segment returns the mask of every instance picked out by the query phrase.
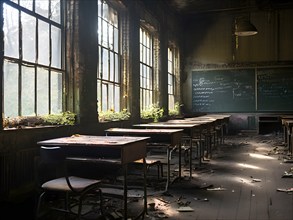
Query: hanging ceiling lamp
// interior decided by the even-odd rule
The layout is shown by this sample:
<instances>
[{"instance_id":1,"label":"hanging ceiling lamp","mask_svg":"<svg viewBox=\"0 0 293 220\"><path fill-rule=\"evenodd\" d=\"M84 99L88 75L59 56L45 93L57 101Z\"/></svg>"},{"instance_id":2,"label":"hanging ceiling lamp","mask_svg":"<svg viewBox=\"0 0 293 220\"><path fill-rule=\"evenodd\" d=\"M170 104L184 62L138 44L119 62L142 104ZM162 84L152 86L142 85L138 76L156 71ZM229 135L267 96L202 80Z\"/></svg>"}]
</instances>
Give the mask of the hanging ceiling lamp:
<instances>
[{"instance_id":1,"label":"hanging ceiling lamp","mask_svg":"<svg viewBox=\"0 0 293 220\"><path fill-rule=\"evenodd\" d=\"M245 18L241 17L243 18L236 19L235 26L235 35L240 36L251 36L257 34L258 32L255 26L251 23L249 18Z\"/></svg>"}]
</instances>

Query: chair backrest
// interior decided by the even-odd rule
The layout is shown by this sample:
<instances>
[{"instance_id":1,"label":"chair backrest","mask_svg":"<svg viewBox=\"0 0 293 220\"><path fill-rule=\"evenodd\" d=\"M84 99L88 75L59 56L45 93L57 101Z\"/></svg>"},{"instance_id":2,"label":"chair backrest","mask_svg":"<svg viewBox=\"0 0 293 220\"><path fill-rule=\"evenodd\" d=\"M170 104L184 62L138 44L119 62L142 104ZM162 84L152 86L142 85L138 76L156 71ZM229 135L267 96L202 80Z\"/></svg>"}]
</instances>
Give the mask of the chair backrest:
<instances>
[{"instance_id":1,"label":"chair backrest","mask_svg":"<svg viewBox=\"0 0 293 220\"><path fill-rule=\"evenodd\" d=\"M39 167L44 171L40 174L43 176L42 180L48 180L50 179L67 175L65 160L66 157L64 151L61 147L55 146L41 146L40 149L40 160Z\"/></svg>"},{"instance_id":2,"label":"chair backrest","mask_svg":"<svg viewBox=\"0 0 293 220\"><path fill-rule=\"evenodd\" d=\"M60 163L64 162L65 158L65 156L64 152L62 148L58 146L46 147L48 146L41 146L40 149L40 156L43 162L48 163Z\"/></svg>"}]
</instances>

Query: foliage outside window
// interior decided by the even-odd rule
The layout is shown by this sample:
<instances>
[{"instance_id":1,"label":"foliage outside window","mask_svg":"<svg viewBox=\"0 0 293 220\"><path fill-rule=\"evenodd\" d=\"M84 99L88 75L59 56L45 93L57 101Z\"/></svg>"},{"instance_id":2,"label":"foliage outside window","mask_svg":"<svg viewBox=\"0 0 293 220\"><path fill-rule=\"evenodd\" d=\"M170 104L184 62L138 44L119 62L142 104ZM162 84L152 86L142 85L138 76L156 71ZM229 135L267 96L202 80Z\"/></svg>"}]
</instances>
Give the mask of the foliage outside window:
<instances>
[{"instance_id":1,"label":"foliage outside window","mask_svg":"<svg viewBox=\"0 0 293 220\"><path fill-rule=\"evenodd\" d=\"M117 11L110 7L106 2L102 0L98 0L98 50L99 58L98 62L97 85L97 89L98 107L99 117L102 117L104 111L105 116L113 112L120 112L121 82L121 75L120 62L121 58L120 49L120 40L119 19ZM113 111L109 110L113 108Z\"/></svg>"},{"instance_id":2,"label":"foliage outside window","mask_svg":"<svg viewBox=\"0 0 293 220\"><path fill-rule=\"evenodd\" d=\"M45 0L15 1L16 0L3 2L3 14L4 20L3 24L4 42L3 88L3 114L4 122L13 118L26 117L49 114L59 114L62 110L62 106L63 76L65 72L62 63L63 40L64 38L63 33L62 12L61 0Z\"/></svg>"},{"instance_id":3,"label":"foliage outside window","mask_svg":"<svg viewBox=\"0 0 293 220\"><path fill-rule=\"evenodd\" d=\"M103 122L106 121L115 121L128 120L130 117L130 113L127 109L123 109L123 110L119 112L115 112L112 108L112 110L104 111L99 113L99 120Z\"/></svg>"},{"instance_id":4,"label":"foliage outside window","mask_svg":"<svg viewBox=\"0 0 293 220\"><path fill-rule=\"evenodd\" d=\"M170 109L169 112L169 116L172 116L170 117L175 116L176 116L180 115L180 108L181 106L178 101L177 103L176 101L174 109Z\"/></svg>"},{"instance_id":5,"label":"foliage outside window","mask_svg":"<svg viewBox=\"0 0 293 220\"><path fill-rule=\"evenodd\" d=\"M144 119L152 119L155 121L153 122L158 122L161 117L162 119L163 115L164 109L159 107L158 104L154 104L152 105L147 109L141 111L141 118Z\"/></svg>"},{"instance_id":6,"label":"foliage outside window","mask_svg":"<svg viewBox=\"0 0 293 220\"><path fill-rule=\"evenodd\" d=\"M68 111L67 112L63 112L59 114L52 114L40 116L19 116L11 118L5 118L3 121L3 128L11 128L32 127L38 126L55 125L74 125L76 121L76 114L75 114Z\"/></svg>"}]
</instances>

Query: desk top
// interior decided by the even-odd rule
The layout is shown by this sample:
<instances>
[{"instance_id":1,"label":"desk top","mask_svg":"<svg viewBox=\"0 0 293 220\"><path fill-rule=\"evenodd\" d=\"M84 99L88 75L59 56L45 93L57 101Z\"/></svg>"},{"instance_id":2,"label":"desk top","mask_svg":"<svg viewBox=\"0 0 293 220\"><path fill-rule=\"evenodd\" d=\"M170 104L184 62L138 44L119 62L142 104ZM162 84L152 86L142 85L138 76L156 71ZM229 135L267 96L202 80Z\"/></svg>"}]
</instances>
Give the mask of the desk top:
<instances>
[{"instance_id":1,"label":"desk top","mask_svg":"<svg viewBox=\"0 0 293 220\"><path fill-rule=\"evenodd\" d=\"M198 120L189 118L190 119L178 120L169 120L165 122L168 123L177 123L181 124L179 123L186 124L202 124L200 125L212 123L216 120L210 120L202 119Z\"/></svg>"},{"instance_id":2,"label":"desk top","mask_svg":"<svg viewBox=\"0 0 293 220\"><path fill-rule=\"evenodd\" d=\"M137 124L133 125L133 127L150 128L165 128L169 129L174 128L172 129L177 128L183 129L192 128L202 125L198 123L171 123L163 122L161 123L155 123L141 124Z\"/></svg>"},{"instance_id":3,"label":"desk top","mask_svg":"<svg viewBox=\"0 0 293 220\"><path fill-rule=\"evenodd\" d=\"M127 133L128 134L160 134L171 134L181 132L183 132L183 129L146 129L128 128L111 128L104 131L106 132L119 133L123 134Z\"/></svg>"},{"instance_id":4,"label":"desk top","mask_svg":"<svg viewBox=\"0 0 293 220\"><path fill-rule=\"evenodd\" d=\"M145 137L123 136L101 136L81 135L73 135L69 137L64 137L46 140L37 142L38 145L49 146L59 145L60 146L104 146L119 147L133 143L142 141L146 141L150 138L149 137Z\"/></svg>"},{"instance_id":5,"label":"desk top","mask_svg":"<svg viewBox=\"0 0 293 220\"><path fill-rule=\"evenodd\" d=\"M284 121L284 125L287 126L292 127L293 125L293 119L287 119L285 120Z\"/></svg>"}]
</instances>

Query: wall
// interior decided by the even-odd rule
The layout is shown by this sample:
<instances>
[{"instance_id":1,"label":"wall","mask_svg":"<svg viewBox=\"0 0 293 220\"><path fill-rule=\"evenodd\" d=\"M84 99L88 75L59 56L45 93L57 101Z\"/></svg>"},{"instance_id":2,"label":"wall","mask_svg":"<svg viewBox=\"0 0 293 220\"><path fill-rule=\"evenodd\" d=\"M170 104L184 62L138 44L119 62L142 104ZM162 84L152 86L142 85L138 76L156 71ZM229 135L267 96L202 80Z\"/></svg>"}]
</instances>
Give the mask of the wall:
<instances>
[{"instance_id":1,"label":"wall","mask_svg":"<svg viewBox=\"0 0 293 220\"><path fill-rule=\"evenodd\" d=\"M182 90L185 111L192 113L192 72L198 70L220 69L233 68L242 68L280 66L293 65L293 42L289 39L293 39L293 26L289 23L293 18L293 9L281 9L278 11L256 11L251 13L251 22L255 25L259 32L257 35L245 37L237 37L233 34L234 28L234 19L238 15L234 13L226 14L222 13L201 15L186 22L185 44L184 51L185 60L184 64ZM244 126L233 126L238 129L246 129L248 122L244 120L246 122L240 123ZM239 113L239 116L242 120L244 116Z\"/></svg>"}]
</instances>

